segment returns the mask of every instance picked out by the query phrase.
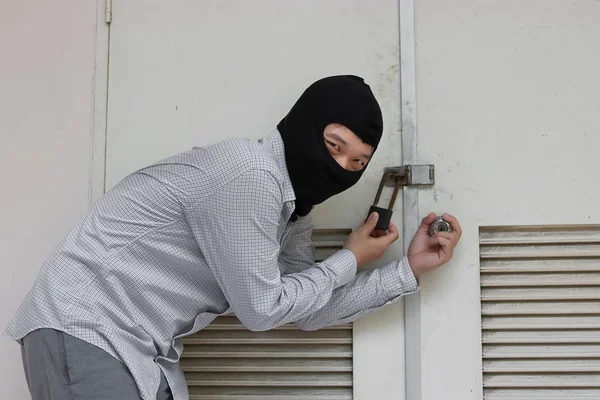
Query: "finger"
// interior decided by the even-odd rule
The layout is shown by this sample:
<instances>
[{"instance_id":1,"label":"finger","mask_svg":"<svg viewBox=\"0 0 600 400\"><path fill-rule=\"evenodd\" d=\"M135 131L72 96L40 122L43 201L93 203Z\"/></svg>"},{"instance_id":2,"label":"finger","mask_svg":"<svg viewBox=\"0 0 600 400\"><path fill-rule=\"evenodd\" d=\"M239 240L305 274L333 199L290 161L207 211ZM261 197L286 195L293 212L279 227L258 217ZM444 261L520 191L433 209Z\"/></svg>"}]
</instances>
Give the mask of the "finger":
<instances>
[{"instance_id":1,"label":"finger","mask_svg":"<svg viewBox=\"0 0 600 400\"><path fill-rule=\"evenodd\" d=\"M423 218L419 227L418 230L419 233L424 233L428 234L429 230L429 226L433 223L436 217L436 214L432 212L427 215L427 216Z\"/></svg>"},{"instance_id":2,"label":"finger","mask_svg":"<svg viewBox=\"0 0 600 400\"><path fill-rule=\"evenodd\" d=\"M390 244L391 244L397 240L398 240L399 236L399 234L397 230L393 231L395 232L390 232L389 231L388 236L390 236Z\"/></svg>"},{"instance_id":3,"label":"finger","mask_svg":"<svg viewBox=\"0 0 600 400\"><path fill-rule=\"evenodd\" d=\"M439 251L438 252L440 259L446 260L450 258L452 254L452 246L451 248L452 241L449 239L440 236L436 238L437 242L437 243L440 247Z\"/></svg>"},{"instance_id":4,"label":"finger","mask_svg":"<svg viewBox=\"0 0 600 400\"><path fill-rule=\"evenodd\" d=\"M383 236L378 239L382 239L382 244L386 246L387 247L397 240L399 238L399 234L397 228L391 222L388 228L388 232Z\"/></svg>"},{"instance_id":5,"label":"finger","mask_svg":"<svg viewBox=\"0 0 600 400\"><path fill-rule=\"evenodd\" d=\"M379 237L387 235L390 233L396 234L397 232L398 234L398 230L396 226L393 222L390 222L388 226L387 231L385 230L379 229L375 229L371 234L372 237Z\"/></svg>"},{"instance_id":6,"label":"finger","mask_svg":"<svg viewBox=\"0 0 600 400\"><path fill-rule=\"evenodd\" d=\"M383 236L384 236L388 233L387 232L386 230L379 229L375 229L376 234L377 232L378 237Z\"/></svg>"},{"instance_id":7,"label":"finger","mask_svg":"<svg viewBox=\"0 0 600 400\"><path fill-rule=\"evenodd\" d=\"M379 218L379 214L376 212L372 212L369 216L367 220L359 229L363 230L369 234L375 229L377 222Z\"/></svg>"},{"instance_id":8,"label":"finger","mask_svg":"<svg viewBox=\"0 0 600 400\"><path fill-rule=\"evenodd\" d=\"M380 246L385 249L388 247L398 239L398 234L394 235L394 234L389 233L384 236L374 239L375 240L376 240L375 246Z\"/></svg>"},{"instance_id":9,"label":"finger","mask_svg":"<svg viewBox=\"0 0 600 400\"><path fill-rule=\"evenodd\" d=\"M428 243L432 246L440 246L444 247L449 246L452 242L451 240L440 235L436 235L430 238Z\"/></svg>"},{"instance_id":10,"label":"finger","mask_svg":"<svg viewBox=\"0 0 600 400\"><path fill-rule=\"evenodd\" d=\"M388 227L388 232L390 233L399 235L398 230L396 226L393 222L390 222L389 226Z\"/></svg>"},{"instance_id":11,"label":"finger","mask_svg":"<svg viewBox=\"0 0 600 400\"><path fill-rule=\"evenodd\" d=\"M377 238L386 234L387 234L387 232L383 230L379 229L375 229L370 233L370 237L372 237Z\"/></svg>"},{"instance_id":12,"label":"finger","mask_svg":"<svg viewBox=\"0 0 600 400\"><path fill-rule=\"evenodd\" d=\"M399 236L397 230L393 232L387 232L387 233L383 235L373 239L373 243L372 241L373 246L379 246L383 248L387 248L388 247L399 238Z\"/></svg>"},{"instance_id":13,"label":"finger","mask_svg":"<svg viewBox=\"0 0 600 400\"><path fill-rule=\"evenodd\" d=\"M440 231L435 234L435 236L443 237L447 239L452 240L454 236L455 238L454 232L444 232Z\"/></svg>"},{"instance_id":14,"label":"finger","mask_svg":"<svg viewBox=\"0 0 600 400\"><path fill-rule=\"evenodd\" d=\"M450 249L451 243L452 243L451 239L450 239L443 237L439 237L438 244L443 247L446 248Z\"/></svg>"},{"instance_id":15,"label":"finger","mask_svg":"<svg viewBox=\"0 0 600 400\"><path fill-rule=\"evenodd\" d=\"M453 216L447 213L443 213L443 219L448 222L451 226L454 232L457 232L459 236L462 234L462 229L460 224L457 219Z\"/></svg>"}]
</instances>

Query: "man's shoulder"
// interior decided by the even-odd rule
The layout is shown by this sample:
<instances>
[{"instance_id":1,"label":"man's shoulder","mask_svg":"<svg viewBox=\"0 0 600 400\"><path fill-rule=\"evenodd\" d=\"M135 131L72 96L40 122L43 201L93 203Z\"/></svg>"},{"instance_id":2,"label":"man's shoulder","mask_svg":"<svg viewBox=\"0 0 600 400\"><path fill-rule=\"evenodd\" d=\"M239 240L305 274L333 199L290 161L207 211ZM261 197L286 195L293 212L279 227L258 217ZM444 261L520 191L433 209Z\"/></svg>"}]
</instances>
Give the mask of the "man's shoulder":
<instances>
[{"instance_id":1,"label":"man's shoulder","mask_svg":"<svg viewBox=\"0 0 600 400\"><path fill-rule=\"evenodd\" d=\"M258 139L235 138L200 147L195 147L186 152L174 156L167 160L167 163L177 167L180 172L185 175L188 181L193 182L199 186L205 194L210 192L210 188L216 189L238 177L252 171L269 174L280 186L284 184L284 174L272 152L264 142Z\"/></svg>"},{"instance_id":2,"label":"man's shoulder","mask_svg":"<svg viewBox=\"0 0 600 400\"><path fill-rule=\"evenodd\" d=\"M230 170L239 172L254 169L262 169L277 174L281 172L277 162L273 155L260 139L238 138L233 138L202 146L197 146L185 151L173 155L148 166L145 168L151 168L156 166L177 165L184 165L189 167L193 170L203 171L212 175L219 171L225 172Z\"/></svg>"},{"instance_id":3,"label":"man's shoulder","mask_svg":"<svg viewBox=\"0 0 600 400\"><path fill-rule=\"evenodd\" d=\"M183 203L194 202L220 189L236 178L249 172L256 171L260 173L269 174L281 188L285 188L285 174L272 149L266 141L258 139L240 138L235 138L193 148L166 158L137 171L149 176L171 188L174 194L180 196Z\"/></svg>"},{"instance_id":4,"label":"man's shoulder","mask_svg":"<svg viewBox=\"0 0 600 400\"><path fill-rule=\"evenodd\" d=\"M272 152L265 144L262 139L237 138L224 141L206 147L207 156L210 157L215 166L218 165L221 170L225 170L236 175L247 171L258 170L263 171L272 175L279 181L282 179L282 172Z\"/></svg>"}]
</instances>

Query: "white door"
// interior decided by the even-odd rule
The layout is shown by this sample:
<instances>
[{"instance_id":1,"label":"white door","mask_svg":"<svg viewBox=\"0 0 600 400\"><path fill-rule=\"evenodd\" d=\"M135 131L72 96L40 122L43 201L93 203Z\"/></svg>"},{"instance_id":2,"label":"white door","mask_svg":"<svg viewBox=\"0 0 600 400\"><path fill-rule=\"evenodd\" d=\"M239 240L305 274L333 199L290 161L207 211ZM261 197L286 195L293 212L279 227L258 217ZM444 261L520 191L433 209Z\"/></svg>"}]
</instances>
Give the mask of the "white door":
<instances>
[{"instance_id":1,"label":"white door","mask_svg":"<svg viewBox=\"0 0 600 400\"><path fill-rule=\"evenodd\" d=\"M600 395L600 253L599 247L600 199L599 173L600 111L600 53L598 49L600 6L595 2L531 1L502 1L482 2L471 0L460 4L442 5L437 2L416 2L418 140L419 162L436 164L436 187L418 192L421 217L432 211L453 213L460 219L464 233L452 264L423 277L420 301L421 339L411 344L420 347L422 363L420 397L424 400L528 399L599 399Z\"/></svg>"},{"instance_id":2,"label":"white door","mask_svg":"<svg viewBox=\"0 0 600 400\"><path fill-rule=\"evenodd\" d=\"M355 228L364 220L385 166L401 164L398 8L396 0L291 1L266 0L252 1L159 1L113 0L113 13L110 34L106 176L107 189L111 187L126 175L138 168L172 154L227 138L244 136L257 137L269 134L305 88L315 80L328 75L343 74L361 74L373 89L382 106L385 123L385 137L371 165L358 186L318 207L314 217L316 228ZM400 400L404 398L404 343L403 306L401 302L353 325L354 399ZM385 257L389 260L402 255L402 244L399 240ZM397 207L394 220L401 227L401 210Z\"/></svg>"}]
</instances>

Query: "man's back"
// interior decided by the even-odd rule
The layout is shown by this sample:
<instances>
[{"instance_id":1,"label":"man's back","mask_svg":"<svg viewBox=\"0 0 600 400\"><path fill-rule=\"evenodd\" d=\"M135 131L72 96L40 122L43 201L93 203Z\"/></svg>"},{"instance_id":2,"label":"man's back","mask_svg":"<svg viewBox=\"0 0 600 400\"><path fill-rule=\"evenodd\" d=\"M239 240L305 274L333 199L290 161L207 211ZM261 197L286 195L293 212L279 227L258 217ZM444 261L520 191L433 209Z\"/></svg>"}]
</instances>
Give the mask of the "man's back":
<instances>
[{"instance_id":1,"label":"man's back","mask_svg":"<svg viewBox=\"0 0 600 400\"><path fill-rule=\"evenodd\" d=\"M60 330L100 347L128 365L136 381L146 381L151 375L157 383L160 372L154 364L154 356L163 361L165 367L174 366L182 350L179 337L195 332L229 309L229 304L209 267L203 250L197 241L188 220L188 210L202 207L203 199L211 196L238 176L251 169L263 170L275 177L282 177L275 156L272 141L278 137L272 135L268 140L254 141L243 139L231 140L203 148L197 148L169 158L129 175L95 203L46 260L35 284L6 330L9 337L19 339L34 329L49 328ZM170 380L183 380L174 367Z\"/></svg>"}]
</instances>

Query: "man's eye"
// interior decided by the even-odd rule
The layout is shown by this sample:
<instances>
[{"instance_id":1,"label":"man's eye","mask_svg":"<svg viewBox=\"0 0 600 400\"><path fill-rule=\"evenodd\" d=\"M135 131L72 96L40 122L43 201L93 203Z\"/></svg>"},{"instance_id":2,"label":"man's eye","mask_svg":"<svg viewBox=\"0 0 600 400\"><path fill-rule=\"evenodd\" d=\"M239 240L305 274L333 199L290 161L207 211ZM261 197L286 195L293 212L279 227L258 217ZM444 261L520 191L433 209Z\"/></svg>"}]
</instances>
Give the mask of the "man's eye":
<instances>
[{"instance_id":1,"label":"man's eye","mask_svg":"<svg viewBox=\"0 0 600 400\"><path fill-rule=\"evenodd\" d=\"M340 146L332 142L326 141L327 144L332 147L336 150L338 151L340 150Z\"/></svg>"},{"instance_id":2,"label":"man's eye","mask_svg":"<svg viewBox=\"0 0 600 400\"><path fill-rule=\"evenodd\" d=\"M364 161L360 159L356 159L355 162L356 162L363 166L365 165L365 162Z\"/></svg>"}]
</instances>

